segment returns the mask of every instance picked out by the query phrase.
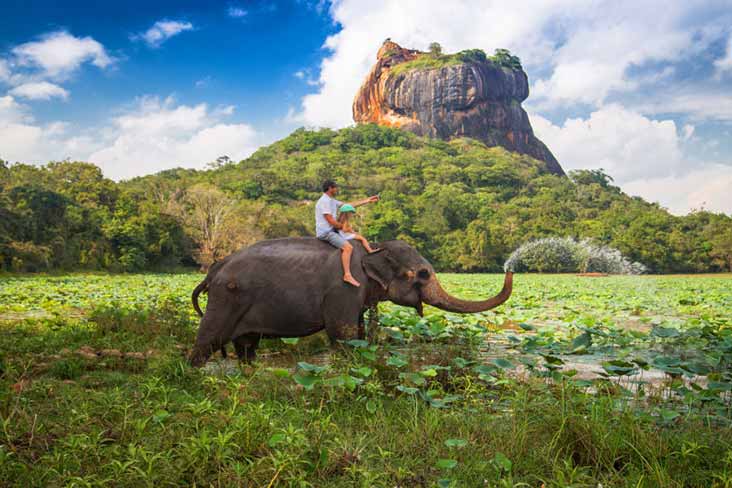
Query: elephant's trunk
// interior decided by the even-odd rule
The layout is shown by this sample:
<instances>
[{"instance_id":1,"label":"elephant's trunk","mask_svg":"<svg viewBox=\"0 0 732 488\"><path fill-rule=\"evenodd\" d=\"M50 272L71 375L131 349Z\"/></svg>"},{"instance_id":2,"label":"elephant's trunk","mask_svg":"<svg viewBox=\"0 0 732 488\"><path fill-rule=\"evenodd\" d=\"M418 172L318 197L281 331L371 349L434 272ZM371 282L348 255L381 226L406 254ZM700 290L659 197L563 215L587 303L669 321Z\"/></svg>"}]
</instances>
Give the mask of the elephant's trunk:
<instances>
[{"instance_id":1,"label":"elephant's trunk","mask_svg":"<svg viewBox=\"0 0 732 488\"><path fill-rule=\"evenodd\" d=\"M421 289L421 296L423 301L428 304L449 312L466 313L476 313L485 311L493 308L505 302L511 296L512 290L512 272L507 272L505 276L503 288L499 294L493 297L483 301L470 301L459 299L448 294L443 288L434 275Z\"/></svg>"}]
</instances>

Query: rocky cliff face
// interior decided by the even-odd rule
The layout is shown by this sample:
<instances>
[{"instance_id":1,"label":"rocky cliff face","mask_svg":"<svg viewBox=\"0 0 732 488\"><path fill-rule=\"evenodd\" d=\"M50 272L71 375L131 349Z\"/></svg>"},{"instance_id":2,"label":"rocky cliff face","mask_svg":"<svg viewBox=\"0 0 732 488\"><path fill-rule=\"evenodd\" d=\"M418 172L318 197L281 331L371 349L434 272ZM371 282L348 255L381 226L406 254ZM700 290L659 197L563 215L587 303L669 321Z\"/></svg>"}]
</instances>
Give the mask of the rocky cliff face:
<instances>
[{"instance_id":1,"label":"rocky cliff face","mask_svg":"<svg viewBox=\"0 0 732 488\"><path fill-rule=\"evenodd\" d=\"M428 55L415 50L404 49L394 42L386 41L378 51L377 60L355 98L353 105L353 119L360 123L374 123L402 128L422 136L444 139L464 136L480 140L491 146L499 145L513 151L529 155L544 162L552 173L564 175L563 170L548 148L534 136L528 117L521 104L529 95L527 74L521 69L502 67L490 61L446 62L444 66L433 67L428 63L421 67L418 61Z\"/></svg>"}]
</instances>

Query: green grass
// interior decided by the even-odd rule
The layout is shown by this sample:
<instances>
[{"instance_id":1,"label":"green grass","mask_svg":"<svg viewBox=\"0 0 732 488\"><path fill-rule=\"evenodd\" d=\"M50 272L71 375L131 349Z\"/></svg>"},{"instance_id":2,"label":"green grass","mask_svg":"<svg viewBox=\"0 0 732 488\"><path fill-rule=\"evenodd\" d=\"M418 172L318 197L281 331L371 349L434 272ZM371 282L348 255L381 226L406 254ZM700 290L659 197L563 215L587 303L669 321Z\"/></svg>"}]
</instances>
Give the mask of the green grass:
<instances>
[{"instance_id":1,"label":"green grass","mask_svg":"<svg viewBox=\"0 0 732 488\"><path fill-rule=\"evenodd\" d=\"M0 484L4 486L542 486L732 486L732 430L730 404L732 345L732 279L729 275L584 278L569 276L516 275L514 295L506 305L487 313L461 317L430 309L423 319L400 307L382 304L377 345L356 342L342 350L331 351L320 334L294 343L266 340L260 361L250 367L214 361L206 370L191 369L183 359L198 325L188 297L201 275L81 275L55 276L0 276ZM442 275L442 281L451 292L471 299L495 293L502 282L500 275ZM636 385L627 370L664 371L668 379L657 385ZM574 361L593 361L599 374L588 380L572 372Z\"/></svg>"},{"instance_id":2,"label":"green grass","mask_svg":"<svg viewBox=\"0 0 732 488\"><path fill-rule=\"evenodd\" d=\"M512 55L507 51L503 50L490 57L486 56L485 52L479 49L471 49L449 54L441 54L421 53L414 59L397 64L392 67L392 74L398 74L413 70L423 69L427 70L462 64L490 63L496 66L513 70L523 70L519 58ZM386 53L387 58L390 53Z\"/></svg>"},{"instance_id":3,"label":"green grass","mask_svg":"<svg viewBox=\"0 0 732 488\"><path fill-rule=\"evenodd\" d=\"M463 61L453 55L448 55L434 56L428 53L424 53L417 56L415 59L397 64L391 68L391 73L394 75L414 70L422 70L437 69L448 66L463 64Z\"/></svg>"}]
</instances>

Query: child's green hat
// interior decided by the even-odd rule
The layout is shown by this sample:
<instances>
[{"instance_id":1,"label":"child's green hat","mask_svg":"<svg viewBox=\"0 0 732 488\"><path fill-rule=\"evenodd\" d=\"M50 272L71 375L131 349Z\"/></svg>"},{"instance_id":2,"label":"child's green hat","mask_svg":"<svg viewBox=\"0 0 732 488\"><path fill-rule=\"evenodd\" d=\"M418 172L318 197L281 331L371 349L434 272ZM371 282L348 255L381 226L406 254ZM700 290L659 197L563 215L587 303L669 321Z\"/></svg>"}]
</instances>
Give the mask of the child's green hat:
<instances>
[{"instance_id":1,"label":"child's green hat","mask_svg":"<svg viewBox=\"0 0 732 488\"><path fill-rule=\"evenodd\" d=\"M356 211L354 207L350 204L344 204L339 208L339 212L342 213L355 213Z\"/></svg>"}]
</instances>

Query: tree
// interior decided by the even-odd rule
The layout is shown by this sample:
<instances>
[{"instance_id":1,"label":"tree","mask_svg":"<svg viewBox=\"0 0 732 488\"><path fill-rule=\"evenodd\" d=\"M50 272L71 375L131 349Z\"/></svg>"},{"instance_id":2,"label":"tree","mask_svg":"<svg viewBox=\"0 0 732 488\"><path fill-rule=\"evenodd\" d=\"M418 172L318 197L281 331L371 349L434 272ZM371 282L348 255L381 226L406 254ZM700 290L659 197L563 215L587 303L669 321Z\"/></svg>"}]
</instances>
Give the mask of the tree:
<instances>
[{"instance_id":1,"label":"tree","mask_svg":"<svg viewBox=\"0 0 732 488\"><path fill-rule=\"evenodd\" d=\"M713 237L711 242L712 246L710 253L715 264L719 265L721 269L732 272L732 226L730 226Z\"/></svg>"},{"instance_id":2,"label":"tree","mask_svg":"<svg viewBox=\"0 0 732 488\"><path fill-rule=\"evenodd\" d=\"M569 172L569 177L574 184L583 185L598 184L604 188L608 188L612 186L611 184L614 180L611 176L607 174L603 168L598 169L588 170L574 170Z\"/></svg>"},{"instance_id":3,"label":"tree","mask_svg":"<svg viewBox=\"0 0 732 488\"><path fill-rule=\"evenodd\" d=\"M182 193L176 193L165 211L178 220L197 247L194 257L203 270L243 245L251 244L262 237L256 227L264 206L263 202L245 202L237 204L236 200L217 188L207 184L196 184Z\"/></svg>"},{"instance_id":4,"label":"tree","mask_svg":"<svg viewBox=\"0 0 732 488\"><path fill-rule=\"evenodd\" d=\"M430 42L428 49L430 54L434 57L438 57L442 55L443 54L442 47L438 42L432 42L431 44Z\"/></svg>"},{"instance_id":5,"label":"tree","mask_svg":"<svg viewBox=\"0 0 732 488\"><path fill-rule=\"evenodd\" d=\"M500 66L516 70L521 70L522 68L520 58L514 55L507 49L499 48L495 50L494 55L490 57L490 60Z\"/></svg>"},{"instance_id":6,"label":"tree","mask_svg":"<svg viewBox=\"0 0 732 488\"><path fill-rule=\"evenodd\" d=\"M227 155L223 155L211 162L206 166L210 169L219 169L232 163L233 161Z\"/></svg>"}]
</instances>

